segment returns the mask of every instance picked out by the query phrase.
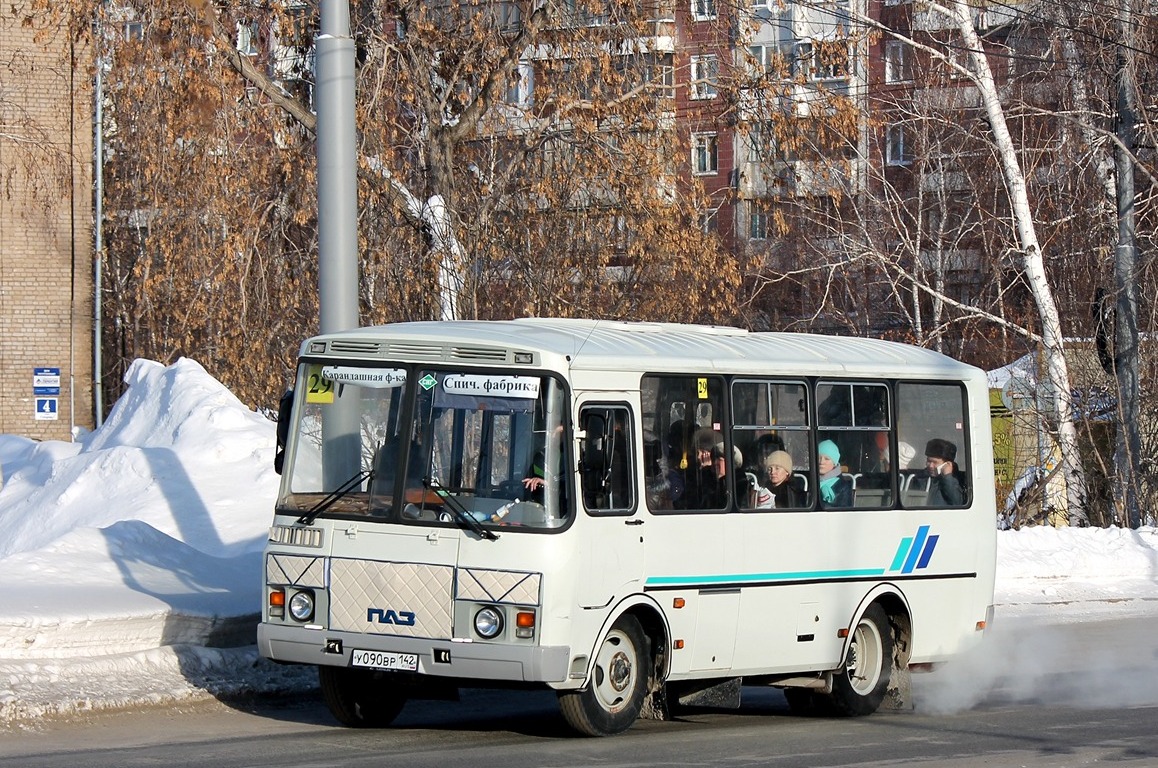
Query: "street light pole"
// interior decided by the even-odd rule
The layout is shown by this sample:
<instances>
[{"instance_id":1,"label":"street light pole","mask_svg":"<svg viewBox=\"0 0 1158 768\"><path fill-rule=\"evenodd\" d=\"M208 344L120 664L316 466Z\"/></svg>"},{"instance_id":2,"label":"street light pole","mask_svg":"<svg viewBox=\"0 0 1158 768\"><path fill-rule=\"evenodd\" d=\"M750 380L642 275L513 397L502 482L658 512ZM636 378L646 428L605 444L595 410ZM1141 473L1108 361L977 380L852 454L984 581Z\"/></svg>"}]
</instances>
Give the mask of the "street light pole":
<instances>
[{"instance_id":1,"label":"street light pole","mask_svg":"<svg viewBox=\"0 0 1158 768\"><path fill-rule=\"evenodd\" d=\"M321 0L321 29L315 41L317 130L316 135L318 212L320 332L327 333L352 329L359 325L358 298L356 140L354 113L355 47L350 31L349 0Z\"/></svg>"},{"instance_id":2,"label":"street light pole","mask_svg":"<svg viewBox=\"0 0 1158 768\"><path fill-rule=\"evenodd\" d=\"M1115 149L1118 224L1119 236L1115 251L1114 272L1117 299L1116 304L1113 360L1118 389L1119 426L1115 447L1116 498L1122 506L1122 523L1137 529L1142 523L1136 467L1141 463L1141 441L1139 431L1139 338L1137 318L1137 254L1135 236L1134 140L1136 128L1134 43L1136 39L1133 28L1131 0L1120 0L1120 36L1118 52L1117 93L1117 142Z\"/></svg>"},{"instance_id":3,"label":"street light pole","mask_svg":"<svg viewBox=\"0 0 1158 768\"><path fill-rule=\"evenodd\" d=\"M358 297L356 140L355 123L355 46L351 36L348 0L321 0L321 30L315 41L316 65L315 103L317 114L316 146L318 211L320 332L324 334L350 330L359 326ZM337 488L360 469L359 413L357 401L340 398L325 411L322 424L323 442L322 472L326 488Z\"/></svg>"}]
</instances>

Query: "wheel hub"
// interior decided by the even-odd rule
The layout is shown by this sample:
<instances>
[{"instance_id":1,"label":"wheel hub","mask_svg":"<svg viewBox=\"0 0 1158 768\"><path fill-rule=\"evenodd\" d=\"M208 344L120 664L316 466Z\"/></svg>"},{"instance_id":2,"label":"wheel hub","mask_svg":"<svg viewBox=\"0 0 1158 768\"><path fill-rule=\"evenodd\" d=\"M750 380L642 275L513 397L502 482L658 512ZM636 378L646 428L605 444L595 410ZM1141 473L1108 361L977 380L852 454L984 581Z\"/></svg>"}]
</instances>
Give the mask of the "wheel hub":
<instances>
[{"instance_id":1,"label":"wheel hub","mask_svg":"<svg viewBox=\"0 0 1158 768\"><path fill-rule=\"evenodd\" d=\"M622 692L627 688L630 681L632 669L630 660L627 655L621 652L617 652L612 658L608 667L608 683L618 692Z\"/></svg>"}]
</instances>

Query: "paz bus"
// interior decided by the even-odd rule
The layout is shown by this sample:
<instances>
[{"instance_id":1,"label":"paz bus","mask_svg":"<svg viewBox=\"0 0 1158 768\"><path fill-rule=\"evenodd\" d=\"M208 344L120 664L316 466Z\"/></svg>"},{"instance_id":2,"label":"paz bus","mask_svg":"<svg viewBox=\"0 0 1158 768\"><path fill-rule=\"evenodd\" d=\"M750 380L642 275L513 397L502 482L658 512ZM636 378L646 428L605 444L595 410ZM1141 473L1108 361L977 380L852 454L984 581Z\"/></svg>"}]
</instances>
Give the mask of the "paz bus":
<instances>
[{"instance_id":1,"label":"paz bus","mask_svg":"<svg viewBox=\"0 0 1158 768\"><path fill-rule=\"evenodd\" d=\"M509 321L414 322L362 328L307 339L301 347L295 388L279 418L280 488L264 558L259 649L270 660L317 666L323 699L338 722L374 728L390 724L410 698L453 698L461 686L553 689L566 723L584 735L624 732L642 714L706 701L738 706L742 686L778 686L793 710L842 715L870 715L909 672L951 659L979 643L992 616L996 539L988 390L983 372L930 350L881 340L659 323L534 318Z\"/></svg>"}]
</instances>

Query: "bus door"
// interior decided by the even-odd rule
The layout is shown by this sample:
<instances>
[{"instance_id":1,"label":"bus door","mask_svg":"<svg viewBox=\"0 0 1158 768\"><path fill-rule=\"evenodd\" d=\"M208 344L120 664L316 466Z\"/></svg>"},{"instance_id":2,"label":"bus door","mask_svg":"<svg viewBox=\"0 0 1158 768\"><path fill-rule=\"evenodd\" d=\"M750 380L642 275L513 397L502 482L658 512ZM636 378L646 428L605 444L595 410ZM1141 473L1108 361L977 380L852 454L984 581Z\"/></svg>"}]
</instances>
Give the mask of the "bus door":
<instances>
[{"instance_id":1,"label":"bus door","mask_svg":"<svg viewBox=\"0 0 1158 768\"><path fill-rule=\"evenodd\" d=\"M637 487L638 461L633 413L637 407L625 392L621 401L600 392L600 400L581 399L579 409L579 505L583 519L581 523L583 575L577 586L580 607L588 608L604 607L626 594L642 589L646 527Z\"/></svg>"}]
</instances>

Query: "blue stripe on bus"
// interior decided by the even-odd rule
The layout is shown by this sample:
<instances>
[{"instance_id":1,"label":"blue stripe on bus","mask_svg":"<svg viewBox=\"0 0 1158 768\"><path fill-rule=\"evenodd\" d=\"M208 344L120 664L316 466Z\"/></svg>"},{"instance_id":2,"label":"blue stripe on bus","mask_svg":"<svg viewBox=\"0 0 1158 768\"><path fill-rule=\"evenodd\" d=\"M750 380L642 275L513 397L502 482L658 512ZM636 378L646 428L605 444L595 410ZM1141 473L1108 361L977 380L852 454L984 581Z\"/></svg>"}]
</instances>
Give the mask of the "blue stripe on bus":
<instances>
[{"instance_id":1,"label":"blue stripe on bus","mask_svg":"<svg viewBox=\"0 0 1158 768\"><path fill-rule=\"evenodd\" d=\"M917 569L923 569L928 565L939 537L938 535L933 535L928 537L928 539L917 564Z\"/></svg>"},{"instance_id":2,"label":"blue stripe on bus","mask_svg":"<svg viewBox=\"0 0 1158 768\"><path fill-rule=\"evenodd\" d=\"M927 524L919 527L912 547L902 569L902 573L911 573L916 565L917 560L925 543L930 528Z\"/></svg>"}]
</instances>

